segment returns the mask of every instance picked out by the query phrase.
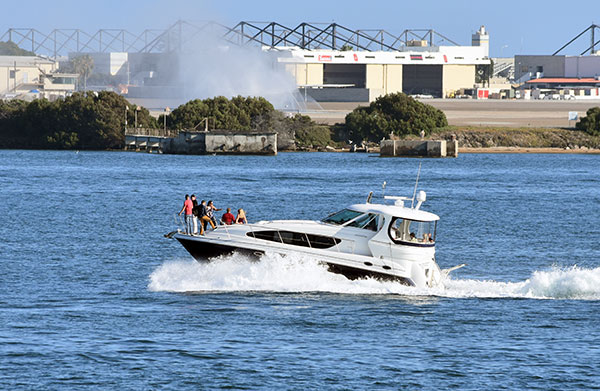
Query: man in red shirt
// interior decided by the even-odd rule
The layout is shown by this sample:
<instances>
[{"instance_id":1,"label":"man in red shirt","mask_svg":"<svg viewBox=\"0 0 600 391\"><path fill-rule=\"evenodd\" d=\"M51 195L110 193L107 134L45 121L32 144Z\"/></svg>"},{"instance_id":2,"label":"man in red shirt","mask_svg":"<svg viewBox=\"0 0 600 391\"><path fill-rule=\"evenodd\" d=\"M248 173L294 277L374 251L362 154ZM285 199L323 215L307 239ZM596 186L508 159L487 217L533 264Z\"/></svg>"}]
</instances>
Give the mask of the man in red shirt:
<instances>
[{"instance_id":1,"label":"man in red shirt","mask_svg":"<svg viewBox=\"0 0 600 391\"><path fill-rule=\"evenodd\" d=\"M184 204L181 210L178 215L181 215L184 211L185 213L185 233L188 234L192 234L193 230L192 231L193 219L193 204L191 200L190 201L190 196L186 194Z\"/></svg>"},{"instance_id":2,"label":"man in red shirt","mask_svg":"<svg viewBox=\"0 0 600 391\"><path fill-rule=\"evenodd\" d=\"M232 225L235 220L235 218L233 214L231 214L231 208L227 208L227 212L223 214L222 218L221 219L222 222L227 225Z\"/></svg>"}]
</instances>

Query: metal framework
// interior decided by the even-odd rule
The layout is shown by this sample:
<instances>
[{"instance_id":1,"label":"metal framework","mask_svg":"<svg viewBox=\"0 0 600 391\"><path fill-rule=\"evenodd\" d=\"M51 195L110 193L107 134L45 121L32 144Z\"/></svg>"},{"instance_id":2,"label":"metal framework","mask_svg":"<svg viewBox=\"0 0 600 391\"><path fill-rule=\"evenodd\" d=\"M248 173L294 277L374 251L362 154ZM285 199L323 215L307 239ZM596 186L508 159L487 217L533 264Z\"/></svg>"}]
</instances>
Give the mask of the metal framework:
<instances>
[{"instance_id":1,"label":"metal framework","mask_svg":"<svg viewBox=\"0 0 600 391\"><path fill-rule=\"evenodd\" d=\"M592 54L596 53L595 47L600 44L600 40L595 40L596 35L595 34L597 28L600 32L600 25L592 24L578 34L555 52L551 55L556 55L564 49L570 45L582 36L589 31L590 33L590 41L591 45L579 55L583 55L582 56L589 52Z\"/></svg>"},{"instance_id":2,"label":"metal framework","mask_svg":"<svg viewBox=\"0 0 600 391\"><path fill-rule=\"evenodd\" d=\"M303 22L292 28L273 22L257 22L241 21L232 28L213 21L205 22L197 25L180 20L166 29L146 29L138 35L123 29L101 29L92 34L79 29L54 29L48 34L32 28L10 28L0 36L0 41L12 41L20 47L54 58L72 52L117 52L150 53L178 52L183 51L198 38L209 34L232 44L243 46L259 45L270 47L298 47L304 49L324 49L341 50L349 48L366 51L396 51L407 45L409 40L425 40L431 47L446 42L453 45L459 44L432 29L406 29L397 36L383 29L372 29L353 30L336 23L325 24Z\"/></svg>"}]
</instances>

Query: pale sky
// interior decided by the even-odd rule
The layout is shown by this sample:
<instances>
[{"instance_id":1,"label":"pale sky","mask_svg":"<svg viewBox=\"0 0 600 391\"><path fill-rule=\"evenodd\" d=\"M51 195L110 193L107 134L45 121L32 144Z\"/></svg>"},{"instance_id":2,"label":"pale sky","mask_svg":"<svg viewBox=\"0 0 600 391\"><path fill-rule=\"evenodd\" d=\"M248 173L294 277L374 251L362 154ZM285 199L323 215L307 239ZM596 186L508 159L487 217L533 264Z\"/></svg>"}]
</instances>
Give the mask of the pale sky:
<instances>
[{"instance_id":1,"label":"pale sky","mask_svg":"<svg viewBox=\"0 0 600 391\"><path fill-rule=\"evenodd\" d=\"M383 29L399 35L404 29L432 28L462 45L470 45L471 34L483 24L490 33L490 55L494 57L522 54L551 54L595 21L600 22L600 0L576 0L569 2L557 0L537 1L521 1L507 0L494 2L479 0L360 1L352 0L343 1L309 0L293 1L278 0L254 1L132 0L30 0L25 3L2 0L0 22L0 34L4 34L9 28L34 28L46 34L56 28L77 28L92 33L102 28L126 29L135 34L151 28L163 29L181 19L196 23L207 20L216 20L231 27L240 21L276 21L291 28L302 22L335 22L351 29ZM590 35L586 34L578 40L578 44L561 54L577 54L590 46ZM600 31L596 31L596 40L600 39Z\"/></svg>"}]
</instances>

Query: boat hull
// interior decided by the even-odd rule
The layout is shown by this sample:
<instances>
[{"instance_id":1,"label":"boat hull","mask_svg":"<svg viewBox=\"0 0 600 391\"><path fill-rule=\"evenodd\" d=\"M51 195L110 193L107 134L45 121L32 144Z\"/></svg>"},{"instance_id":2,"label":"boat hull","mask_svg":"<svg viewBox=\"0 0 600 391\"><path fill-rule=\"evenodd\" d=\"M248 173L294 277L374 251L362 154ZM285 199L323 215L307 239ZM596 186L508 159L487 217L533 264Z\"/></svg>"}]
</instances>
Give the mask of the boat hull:
<instances>
[{"instance_id":1,"label":"boat hull","mask_svg":"<svg viewBox=\"0 0 600 391\"><path fill-rule=\"evenodd\" d=\"M250 256L257 259L266 252L237 246L226 245L196 238L191 239L177 235L176 238L191 255L199 262L209 262L211 258L238 253ZM351 280L366 278L374 278L379 280L399 282L408 286L416 285L409 279L394 275L337 264L323 260L319 262L328 265L328 271L336 274L340 274ZM280 252L283 256L287 254L286 252Z\"/></svg>"}]
</instances>

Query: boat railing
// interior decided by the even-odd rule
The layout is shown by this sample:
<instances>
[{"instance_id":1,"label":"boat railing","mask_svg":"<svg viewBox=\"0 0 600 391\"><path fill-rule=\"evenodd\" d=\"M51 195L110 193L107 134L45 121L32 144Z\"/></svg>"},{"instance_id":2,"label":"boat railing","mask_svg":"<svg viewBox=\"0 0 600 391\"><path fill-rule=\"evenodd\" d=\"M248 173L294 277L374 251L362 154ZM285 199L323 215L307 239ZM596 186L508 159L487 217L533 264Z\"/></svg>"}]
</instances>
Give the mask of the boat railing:
<instances>
[{"instance_id":1,"label":"boat railing","mask_svg":"<svg viewBox=\"0 0 600 391\"><path fill-rule=\"evenodd\" d=\"M174 218L175 224L177 227L177 231L180 232L185 232L185 222L184 217L183 217L179 214L174 214Z\"/></svg>"}]
</instances>

